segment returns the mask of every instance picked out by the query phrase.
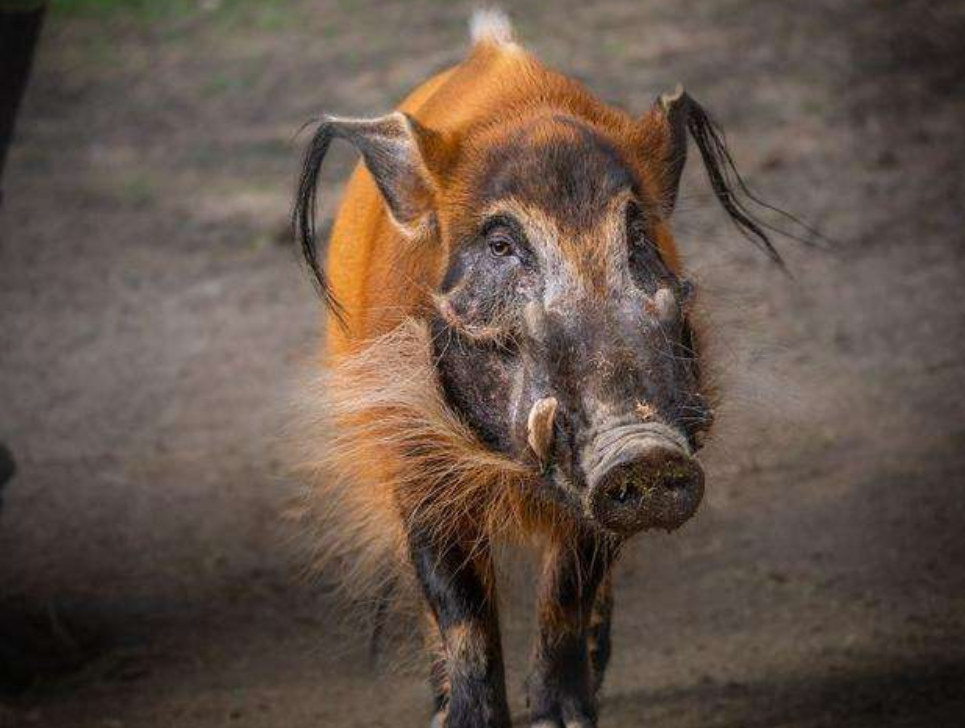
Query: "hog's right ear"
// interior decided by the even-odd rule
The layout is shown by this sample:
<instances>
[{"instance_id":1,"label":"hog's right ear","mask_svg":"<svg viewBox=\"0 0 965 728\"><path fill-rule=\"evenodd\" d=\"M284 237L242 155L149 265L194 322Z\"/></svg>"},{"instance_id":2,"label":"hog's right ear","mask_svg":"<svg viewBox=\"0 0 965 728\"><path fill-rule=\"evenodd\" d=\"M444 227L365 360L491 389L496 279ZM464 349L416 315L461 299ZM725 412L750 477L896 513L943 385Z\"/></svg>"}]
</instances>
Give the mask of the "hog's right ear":
<instances>
[{"instance_id":1,"label":"hog's right ear","mask_svg":"<svg viewBox=\"0 0 965 728\"><path fill-rule=\"evenodd\" d=\"M404 235L411 238L421 237L431 227L433 211L433 175L430 168L441 156L442 141L438 134L424 127L403 112L395 112L386 116L372 119L324 117L308 148L302 168L292 220L295 237L300 241L304 256L316 279L320 291L328 304L337 311L338 305L331 293L318 257L315 219L320 168L332 140L338 138L347 140L359 151L384 200L390 217Z\"/></svg>"}]
</instances>

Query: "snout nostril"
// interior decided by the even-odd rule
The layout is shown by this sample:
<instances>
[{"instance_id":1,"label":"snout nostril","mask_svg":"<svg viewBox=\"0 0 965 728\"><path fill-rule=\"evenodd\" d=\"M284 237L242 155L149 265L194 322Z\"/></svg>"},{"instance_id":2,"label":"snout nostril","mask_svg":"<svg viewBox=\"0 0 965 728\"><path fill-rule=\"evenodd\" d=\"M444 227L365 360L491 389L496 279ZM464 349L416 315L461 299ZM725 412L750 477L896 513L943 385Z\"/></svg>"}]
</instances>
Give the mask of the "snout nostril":
<instances>
[{"instance_id":1,"label":"snout nostril","mask_svg":"<svg viewBox=\"0 0 965 728\"><path fill-rule=\"evenodd\" d=\"M636 485L628 478L624 478L609 490L608 494L611 500L620 505L625 505L640 497L640 492Z\"/></svg>"},{"instance_id":2,"label":"snout nostril","mask_svg":"<svg viewBox=\"0 0 965 728\"><path fill-rule=\"evenodd\" d=\"M692 483L694 477L691 471L680 468L674 468L663 474L660 480L661 485L668 490L674 490L686 488Z\"/></svg>"},{"instance_id":3,"label":"snout nostril","mask_svg":"<svg viewBox=\"0 0 965 728\"><path fill-rule=\"evenodd\" d=\"M676 528L692 516L701 500L703 492L703 473L698 462L679 449L660 446L637 450L636 456L613 465L591 486L588 496L594 518L608 529L623 534L632 534L644 528L657 527L667 529Z\"/></svg>"},{"instance_id":4,"label":"snout nostril","mask_svg":"<svg viewBox=\"0 0 965 728\"><path fill-rule=\"evenodd\" d=\"M659 423L651 423L626 429L603 430L595 438L585 456L587 481L585 504L594 521L608 531L625 537L649 528L673 530L688 520L696 511L703 497L704 487L703 470L686 445L683 434Z\"/></svg>"}]
</instances>

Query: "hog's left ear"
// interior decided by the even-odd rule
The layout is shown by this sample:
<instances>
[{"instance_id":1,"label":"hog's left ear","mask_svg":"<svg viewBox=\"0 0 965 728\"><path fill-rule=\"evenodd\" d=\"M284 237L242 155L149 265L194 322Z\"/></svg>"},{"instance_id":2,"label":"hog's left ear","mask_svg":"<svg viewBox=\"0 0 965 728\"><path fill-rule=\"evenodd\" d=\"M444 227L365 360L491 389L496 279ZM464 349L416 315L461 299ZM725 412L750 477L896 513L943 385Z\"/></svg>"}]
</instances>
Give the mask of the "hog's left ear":
<instances>
[{"instance_id":1,"label":"hog's left ear","mask_svg":"<svg viewBox=\"0 0 965 728\"><path fill-rule=\"evenodd\" d=\"M674 92L660 96L652 108L641 120L644 151L656 171L663 211L668 217L673 210L687 156L688 137L693 139L715 198L733 223L748 240L761 249L780 265L782 261L768 234L767 230L807 243L825 239L819 232L794 216L761 200L751 192L737 169L722 132L703 107L678 85ZM780 215L808 233L807 239L756 218L755 209L767 210Z\"/></svg>"}]
</instances>

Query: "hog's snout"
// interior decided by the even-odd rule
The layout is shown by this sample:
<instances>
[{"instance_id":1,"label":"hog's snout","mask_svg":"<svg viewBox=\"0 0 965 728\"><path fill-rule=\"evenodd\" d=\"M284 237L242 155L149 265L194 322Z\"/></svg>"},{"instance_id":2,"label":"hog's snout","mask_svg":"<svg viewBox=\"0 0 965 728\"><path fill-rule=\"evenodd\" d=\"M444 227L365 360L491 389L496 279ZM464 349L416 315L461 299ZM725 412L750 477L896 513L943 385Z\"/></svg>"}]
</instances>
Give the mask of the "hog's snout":
<instances>
[{"instance_id":1,"label":"hog's snout","mask_svg":"<svg viewBox=\"0 0 965 728\"><path fill-rule=\"evenodd\" d=\"M606 529L625 536L650 528L672 530L683 524L695 513L703 494L704 475L700 465L688 452L686 442L670 428L655 424L616 428L603 432L591 446L586 469L588 489L586 494L588 509L593 518Z\"/></svg>"}]
</instances>

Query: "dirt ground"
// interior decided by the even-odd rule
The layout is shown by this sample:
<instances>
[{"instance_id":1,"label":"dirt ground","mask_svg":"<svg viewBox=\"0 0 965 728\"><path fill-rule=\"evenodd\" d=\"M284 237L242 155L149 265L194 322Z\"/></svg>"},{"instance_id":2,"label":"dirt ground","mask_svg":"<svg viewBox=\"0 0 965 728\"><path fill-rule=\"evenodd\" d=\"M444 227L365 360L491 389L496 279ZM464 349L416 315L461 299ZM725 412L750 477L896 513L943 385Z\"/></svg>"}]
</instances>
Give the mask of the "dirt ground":
<instances>
[{"instance_id":1,"label":"dirt ground","mask_svg":"<svg viewBox=\"0 0 965 728\"><path fill-rule=\"evenodd\" d=\"M169 7L74 1L49 17L8 167L0 223L0 437L16 455L20 473L5 491L0 534L0 727L407 726L428 724L429 704L421 666L370 666L364 639L340 626L338 606L323 575L307 580L285 512L298 486L285 477L278 438L305 359L315 342L318 304L283 232L302 144L299 125L320 113L382 114L413 85L465 53L468 4L436 1L172 2ZM697 518L677 534L640 536L618 570L614 658L604 691L603 727L965 726L965 294L965 96L965 7L949 2L568 0L507 6L528 46L548 62L585 80L606 99L640 112L679 80L726 126L737 158L754 188L819 225L840 242L835 255L784 244L795 279L783 277L729 228L695 169L688 174L677 220L680 242L716 308L718 349L735 372L719 439L707 450L708 495ZM506 608L504 632L513 714L526 719L521 689L532 626L525 570ZM339 148L325 168L327 214L354 158Z\"/></svg>"}]
</instances>

